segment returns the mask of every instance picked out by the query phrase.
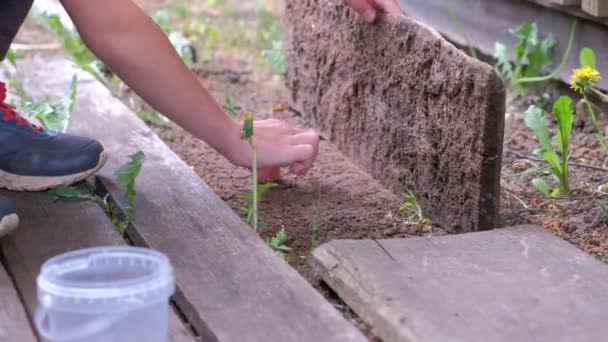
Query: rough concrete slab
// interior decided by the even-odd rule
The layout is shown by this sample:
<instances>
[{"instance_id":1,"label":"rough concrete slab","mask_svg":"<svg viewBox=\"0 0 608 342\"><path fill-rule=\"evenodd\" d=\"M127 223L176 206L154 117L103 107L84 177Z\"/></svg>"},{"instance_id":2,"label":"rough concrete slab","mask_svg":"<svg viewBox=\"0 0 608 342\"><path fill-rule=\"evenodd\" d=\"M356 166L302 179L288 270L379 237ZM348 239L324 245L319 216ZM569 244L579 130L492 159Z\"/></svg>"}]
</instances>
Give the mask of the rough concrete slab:
<instances>
[{"instance_id":1,"label":"rough concrete slab","mask_svg":"<svg viewBox=\"0 0 608 342\"><path fill-rule=\"evenodd\" d=\"M520 226L490 231L440 237L385 240L337 240L321 246L313 252L313 262L323 278L361 318L372 326L374 333L384 341L433 342L501 342L524 341L547 342L592 342L605 340L608 335L606 320L608 313L608 266L563 240L535 226Z\"/></svg>"},{"instance_id":2,"label":"rough concrete slab","mask_svg":"<svg viewBox=\"0 0 608 342\"><path fill-rule=\"evenodd\" d=\"M430 218L437 224L453 231L477 230L494 227L499 204L499 178L503 137L504 111L504 88L493 68L466 56L428 26L402 16L385 17L374 24L367 24L337 0L318 0L300 1L287 1L285 24L287 80L295 105L332 141L345 153L396 193L409 189L415 193Z\"/></svg>"}]
</instances>

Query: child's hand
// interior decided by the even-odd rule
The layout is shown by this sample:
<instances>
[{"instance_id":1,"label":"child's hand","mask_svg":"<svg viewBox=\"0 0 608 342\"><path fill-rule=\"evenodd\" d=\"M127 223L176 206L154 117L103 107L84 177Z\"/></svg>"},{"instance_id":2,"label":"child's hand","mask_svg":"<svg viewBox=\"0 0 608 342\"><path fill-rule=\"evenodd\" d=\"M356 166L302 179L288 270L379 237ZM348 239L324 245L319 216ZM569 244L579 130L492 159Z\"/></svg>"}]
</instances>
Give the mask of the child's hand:
<instances>
[{"instance_id":1,"label":"child's hand","mask_svg":"<svg viewBox=\"0 0 608 342\"><path fill-rule=\"evenodd\" d=\"M319 138L318 133L313 130L296 128L285 122L275 119L254 121L253 137L253 141L257 149L258 169L275 169L281 167L289 167L291 172L300 175L304 175L312 166L318 154ZM239 145L229 158L235 164L241 166L250 168L252 164L252 158L251 149L246 141L240 141ZM276 178L272 176L269 178Z\"/></svg>"},{"instance_id":2,"label":"child's hand","mask_svg":"<svg viewBox=\"0 0 608 342\"><path fill-rule=\"evenodd\" d=\"M345 3L351 7L367 21L372 23L376 17L378 12L385 12L391 14L400 14L400 5L399 0L344 0Z\"/></svg>"}]
</instances>

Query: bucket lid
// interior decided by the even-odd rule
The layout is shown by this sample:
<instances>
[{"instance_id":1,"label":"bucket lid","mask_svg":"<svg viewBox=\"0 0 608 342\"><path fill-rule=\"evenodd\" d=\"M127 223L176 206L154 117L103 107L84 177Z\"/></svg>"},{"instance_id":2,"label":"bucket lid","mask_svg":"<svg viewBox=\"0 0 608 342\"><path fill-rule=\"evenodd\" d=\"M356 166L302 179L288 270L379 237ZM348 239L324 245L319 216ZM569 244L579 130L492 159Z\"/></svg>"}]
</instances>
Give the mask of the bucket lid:
<instances>
[{"instance_id":1,"label":"bucket lid","mask_svg":"<svg viewBox=\"0 0 608 342\"><path fill-rule=\"evenodd\" d=\"M167 300L174 292L175 288L173 270L169 260L164 254L144 248L125 246L88 248L63 254L52 258L45 262L37 279L39 305L49 308L63 311L92 313L99 312L109 312L131 310L135 307L145 306Z\"/></svg>"}]
</instances>

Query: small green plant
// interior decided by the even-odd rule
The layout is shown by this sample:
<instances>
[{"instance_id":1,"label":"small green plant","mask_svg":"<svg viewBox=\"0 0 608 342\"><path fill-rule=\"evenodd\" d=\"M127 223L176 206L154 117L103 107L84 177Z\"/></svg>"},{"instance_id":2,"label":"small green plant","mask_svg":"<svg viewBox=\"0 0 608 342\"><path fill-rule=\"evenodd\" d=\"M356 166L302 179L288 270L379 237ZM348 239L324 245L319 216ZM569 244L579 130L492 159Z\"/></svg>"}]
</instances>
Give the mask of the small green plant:
<instances>
[{"instance_id":1,"label":"small green plant","mask_svg":"<svg viewBox=\"0 0 608 342\"><path fill-rule=\"evenodd\" d=\"M105 212L111 211L112 207L111 203L107 201L107 196L103 198L90 192L85 192L79 189L78 187L69 185L61 185L56 187L49 190L45 193L48 198L54 202L61 200L66 201L84 201L89 200L94 202L98 204Z\"/></svg>"},{"instance_id":2,"label":"small green plant","mask_svg":"<svg viewBox=\"0 0 608 342\"><path fill-rule=\"evenodd\" d=\"M525 23L516 28L509 31L518 38L518 42L513 48L509 49L502 43L496 42L495 45L496 71L513 92L517 93L525 90L524 85L518 82L523 78L541 76L545 68L551 64L553 60L552 50L555 44L554 36L550 35L542 39L539 36L538 29L536 23ZM509 58L510 53L515 54L515 61L512 63Z\"/></svg>"},{"instance_id":3,"label":"small green plant","mask_svg":"<svg viewBox=\"0 0 608 342\"><path fill-rule=\"evenodd\" d=\"M130 161L120 167L115 173L118 184L125 189L124 200L126 206L125 211L125 220L120 222L119 229L122 233L126 229L131 222L133 217L136 196L135 185L136 179L140 172L146 157L142 151L139 151L129 156Z\"/></svg>"},{"instance_id":4,"label":"small green plant","mask_svg":"<svg viewBox=\"0 0 608 342\"><path fill-rule=\"evenodd\" d=\"M189 68L192 68L196 62L196 53L190 41L186 38L182 32L173 30L169 22L170 15L169 10L163 9L156 12L152 17L166 35L180 57Z\"/></svg>"},{"instance_id":5,"label":"small green plant","mask_svg":"<svg viewBox=\"0 0 608 342\"><path fill-rule=\"evenodd\" d=\"M414 213L407 219L418 222L422 222L427 221L424 216L422 208L417 199L415 195L408 189L404 196L404 199L399 209L400 211L404 211L408 209L413 209Z\"/></svg>"},{"instance_id":6,"label":"small green plant","mask_svg":"<svg viewBox=\"0 0 608 342\"><path fill-rule=\"evenodd\" d=\"M95 76L99 80L105 83L104 72L103 73L104 65L88 48L77 33L64 27L59 16L57 15L45 15L46 24L63 40L64 47L72 56L76 64L80 66L81 68Z\"/></svg>"},{"instance_id":7,"label":"small green plant","mask_svg":"<svg viewBox=\"0 0 608 342\"><path fill-rule=\"evenodd\" d=\"M444 5L451 19L457 27L466 43L469 51L469 55L474 58L479 60L477 53L466 31L462 22L454 10L449 0L444 0Z\"/></svg>"},{"instance_id":8,"label":"small green plant","mask_svg":"<svg viewBox=\"0 0 608 342\"><path fill-rule=\"evenodd\" d=\"M249 225L253 227L254 225L254 220L256 216L254 214L257 209L257 206L254 206L253 191L252 192L240 195L240 197L247 201L247 205L242 209L245 214L245 222ZM275 183L266 183L264 184L256 184L257 190L257 197L258 203L260 202L266 192L275 186ZM257 216L258 220L258 224L261 228L265 228L265 221L258 211Z\"/></svg>"},{"instance_id":9,"label":"small green plant","mask_svg":"<svg viewBox=\"0 0 608 342\"><path fill-rule=\"evenodd\" d=\"M308 255L318 246L319 240L320 217L321 198L321 194L320 189L318 189L317 200L315 207L315 212L312 224L311 225L311 231L310 246Z\"/></svg>"},{"instance_id":10,"label":"small green plant","mask_svg":"<svg viewBox=\"0 0 608 342\"><path fill-rule=\"evenodd\" d=\"M288 261L288 257L286 253L293 249L286 245L288 239L286 231L284 227L277 232L274 236L270 238L266 241L268 245L276 254L280 256L283 260Z\"/></svg>"},{"instance_id":11,"label":"small green plant","mask_svg":"<svg viewBox=\"0 0 608 342\"><path fill-rule=\"evenodd\" d=\"M78 81L76 75L74 75L67 93L61 98L48 97L38 100L32 99L27 93L21 84L17 80L13 78L9 85L16 90L17 94L21 97L21 101L17 105L18 110L25 116L31 118L35 118L46 128L63 132L67 129L71 115L73 111L77 93L77 85Z\"/></svg>"},{"instance_id":12,"label":"small green plant","mask_svg":"<svg viewBox=\"0 0 608 342\"><path fill-rule=\"evenodd\" d=\"M243 122L241 139L247 141L251 147L252 151L252 179L251 208L251 225L256 232L258 231L259 223L259 214L258 210L259 198L259 188L257 180L258 179L257 160L257 151L255 143L253 142L254 126L253 113L249 112L245 112Z\"/></svg>"},{"instance_id":13,"label":"small green plant","mask_svg":"<svg viewBox=\"0 0 608 342\"><path fill-rule=\"evenodd\" d=\"M239 113L241 109L242 108L235 103L233 101L230 97L225 97L223 108L225 109L231 118L235 119L239 117Z\"/></svg>"},{"instance_id":14,"label":"small green plant","mask_svg":"<svg viewBox=\"0 0 608 342\"><path fill-rule=\"evenodd\" d=\"M280 39L275 41L272 41L272 45L271 49L263 50L262 55L266 63L278 74L282 76L285 72L284 52L283 43Z\"/></svg>"},{"instance_id":15,"label":"small green plant","mask_svg":"<svg viewBox=\"0 0 608 342\"><path fill-rule=\"evenodd\" d=\"M555 197L561 195L565 195L570 192L569 183L569 173L568 168L570 135L574 121L572 103L572 98L565 96L561 96L554 104L552 113L557 123L557 130L553 139L554 143L559 147L559 155L554 151L547 124L543 116L543 110L533 105L525 112L524 117L526 125L533 131L540 143L540 147L534 152L550 165L548 171L559 183L558 187L551 190L550 186L542 179L536 178L532 182L536 189L547 196Z\"/></svg>"},{"instance_id":16,"label":"small green plant","mask_svg":"<svg viewBox=\"0 0 608 342\"><path fill-rule=\"evenodd\" d=\"M608 96L600 91L596 86L597 82L599 82L601 78L600 72L596 69L596 59L594 51L590 48L583 48L579 54L580 67L574 69L571 78L571 88L578 93L582 95L593 123L596 129L596 136L604 152L608 155L608 147L606 146L605 139L590 100L589 96L592 95L608 100Z\"/></svg>"}]
</instances>

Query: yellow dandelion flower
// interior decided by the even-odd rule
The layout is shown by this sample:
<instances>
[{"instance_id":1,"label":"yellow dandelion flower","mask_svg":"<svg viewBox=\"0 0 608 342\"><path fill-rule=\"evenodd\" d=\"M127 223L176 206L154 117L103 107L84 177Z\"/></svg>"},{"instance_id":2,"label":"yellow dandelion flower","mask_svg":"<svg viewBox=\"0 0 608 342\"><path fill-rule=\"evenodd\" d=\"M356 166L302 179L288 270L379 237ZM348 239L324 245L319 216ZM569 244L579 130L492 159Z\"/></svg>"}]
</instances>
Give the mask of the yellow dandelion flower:
<instances>
[{"instance_id":1,"label":"yellow dandelion flower","mask_svg":"<svg viewBox=\"0 0 608 342\"><path fill-rule=\"evenodd\" d=\"M571 78L571 88L576 91L580 93L584 92L587 88L595 84L601 80L601 76L598 70L590 66L582 66L584 67L574 69Z\"/></svg>"},{"instance_id":2,"label":"yellow dandelion flower","mask_svg":"<svg viewBox=\"0 0 608 342\"><path fill-rule=\"evenodd\" d=\"M241 138L245 140L246 139L250 139L253 135L253 113L249 112L246 112L243 114L244 118Z\"/></svg>"}]
</instances>

